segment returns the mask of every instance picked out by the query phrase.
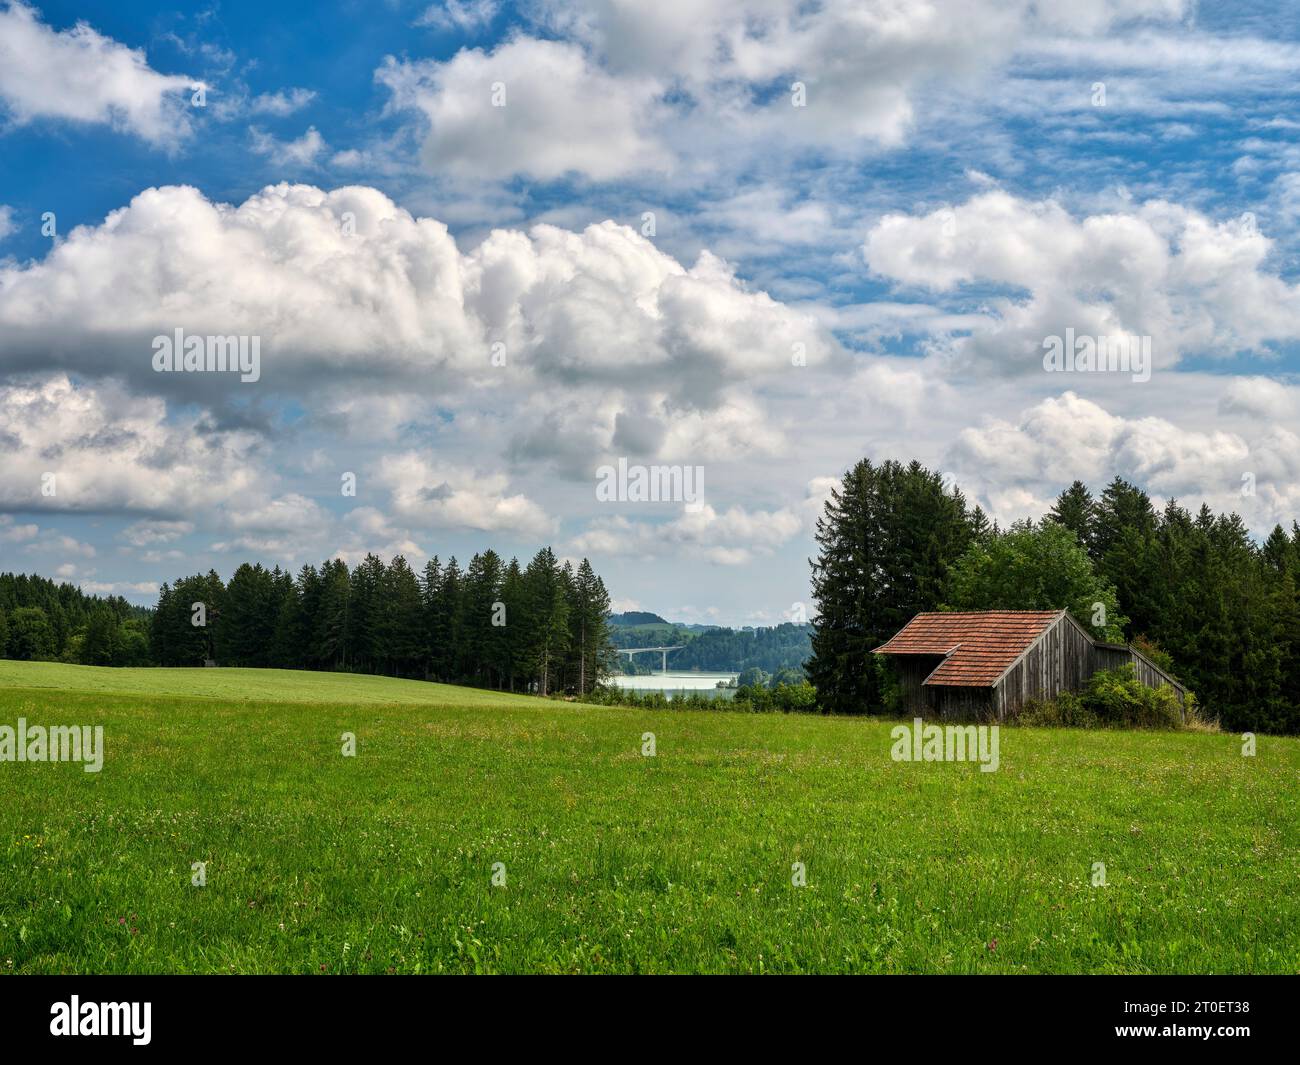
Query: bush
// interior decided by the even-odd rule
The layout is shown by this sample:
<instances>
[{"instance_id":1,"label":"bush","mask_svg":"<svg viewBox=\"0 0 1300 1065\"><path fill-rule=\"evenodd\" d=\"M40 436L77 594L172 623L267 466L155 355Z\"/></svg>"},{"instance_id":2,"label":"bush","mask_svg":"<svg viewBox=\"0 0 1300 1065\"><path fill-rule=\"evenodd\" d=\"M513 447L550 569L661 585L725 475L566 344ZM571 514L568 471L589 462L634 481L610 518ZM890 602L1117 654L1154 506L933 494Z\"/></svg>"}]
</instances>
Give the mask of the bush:
<instances>
[{"instance_id":1,"label":"bush","mask_svg":"<svg viewBox=\"0 0 1300 1065\"><path fill-rule=\"evenodd\" d=\"M1180 728L1184 720L1175 692L1168 685L1157 689L1148 687L1137 679L1132 664L1127 664L1115 670L1099 671L1090 678L1083 694L1083 705L1095 712L1104 723L1127 727L1150 728Z\"/></svg>"},{"instance_id":2,"label":"bush","mask_svg":"<svg viewBox=\"0 0 1300 1065\"><path fill-rule=\"evenodd\" d=\"M1089 728L1105 727L1177 729L1184 727L1184 716L1174 690L1167 685L1157 689L1148 687L1138 680L1133 665L1127 664L1117 669L1094 673L1081 693L1063 692L1051 701L1028 701L1017 717L1016 723L1033 726ZM1200 722L1193 695L1188 694L1187 722Z\"/></svg>"},{"instance_id":3,"label":"bush","mask_svg":"<svg viewBox=\"0 0 1300 1065\"><path fill-rule=\"evenodd\" d=\"M1072 692L1063 692L1054 700L1028 700L1015 720L1018 724L1043 727L1096 728L1102 724L1096 713L1085 706L1079 694Z\"/></svg>"},{"instance_id":4,"label":"bush","mask_svg":"<svg viewBox=\"0 0 1300 1065\"><path fill-rule=\"evenodd\" d=\"M778 683L774 688L755 686L740 686L730 707L739 710L790 712L812 712L816 710L816 692L812 685L805 681L797 684Z\"/></svg>"}]
</instances>

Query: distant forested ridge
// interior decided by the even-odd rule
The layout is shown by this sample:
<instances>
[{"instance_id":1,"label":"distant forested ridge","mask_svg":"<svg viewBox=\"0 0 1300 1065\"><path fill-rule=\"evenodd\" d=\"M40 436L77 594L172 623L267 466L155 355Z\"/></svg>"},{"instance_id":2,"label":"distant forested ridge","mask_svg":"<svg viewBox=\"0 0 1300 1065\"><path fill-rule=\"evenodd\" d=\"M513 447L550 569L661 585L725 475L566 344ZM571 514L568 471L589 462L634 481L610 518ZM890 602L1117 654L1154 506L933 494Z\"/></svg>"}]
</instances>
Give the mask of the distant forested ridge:
<instances>
[{"instance_id":1,"label":"distant forested ridge","mask_svg":"<svg viewBox=\"0 0 1300 1065\"><path fill-rule=\"evenodd\" d=\"M42 576L0 572L0 658L60 661L68 663L119 666L149 665L150 660L148 610L131 604L121 597L88 595L70 583L57 583Z\"/></svg>"},{"instance_id":2,"label":"distant forested ridge","mask_svg":"<svg viewBox=\"0 0 1300 1065\"><path fill-rule=\"evenodd\" d=\"M1117 476L1097 498L1078 480L1064 491L1042 521L1020 520L1004 531L921 464L861 461L849 471L828 500L817 528L818 556L812 567L817 614L808 671L822 710L847 713L882 712L890 703L889 667L870 653L920 611L942 609L1067 609L1098 639L1131 641L1195 692L1203 709L1229 729L1300 733L1300 526L1276 527L1262 545L1253 541L1238 515L1216 515L1204 504L1194 515L1172 499L1158 511L1143 491Z\"/></svg>"},{"instance_id":3,"label":"distant forested ridge","mask_svg":"<svg viewBox=\"0 0 1300 1065\"><path fill-rule=\"evenodd\" d=\"M665 619L656 614L643 611L627 611L625 612L611 615L609 621L611 627L620 627L652 624L657 625L670 625Z\"/></svg>"},{"instance_id":4,"label":"distant forested ridge","mask_svg":"<svg viewBox=\"0 0 1300 1065\"><path fill-rule=\"evenodd\" d=\"M706 672L741 672L756 667L769 675L791 670L802 676L804 663L810 654L812 625L785 623L774 627L734 629L715 626L703 627L669 623L655 615L647 615L654 620L613 628L610 636L615 647L660 646L684 645L682 649L671 653L667 659L670 670L698 670ZM648 655L634 667L641 672L653 672L661 668L658 656Z\"/></svg>"},{"instance_id":5,"label":"distant forested ridge","mask_svg":"<svg viewBox=\"0 0 1300 1065\"><path fill-rule=\"evenodd\" d=\"M803 666L810 653L812 625L784 623L774 627L747 629L716 628L695 635L683 649L670 655L669 661L671 668L707 671L744 671L754 667L772 675L789 669L803 675Z\"/></svg>"}]
</instances>

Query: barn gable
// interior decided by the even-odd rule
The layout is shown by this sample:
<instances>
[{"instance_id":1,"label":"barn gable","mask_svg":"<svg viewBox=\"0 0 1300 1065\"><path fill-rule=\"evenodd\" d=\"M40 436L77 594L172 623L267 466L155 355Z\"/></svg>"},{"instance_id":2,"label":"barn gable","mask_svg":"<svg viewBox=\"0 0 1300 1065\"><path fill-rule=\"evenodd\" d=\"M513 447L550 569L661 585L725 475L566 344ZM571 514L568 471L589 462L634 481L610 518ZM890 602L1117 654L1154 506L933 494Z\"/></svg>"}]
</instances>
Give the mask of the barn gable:
<instances>
[{"instance_id":1,"label":"barn gable","mask_svg":"<svg viewBox=\"0 0 1300 1065\"><path fill-rule=\"evenodd\" d=\"M1094 672L1132 662L1139 680L1151 687L1170 684L1182 704L1187 690L1134 648L1124 645L1098 643L1066 610L1045 611L926 612L917 615L902 630L872 653L888 655L896 664L903 691L903 700L909 712L928 712L942 717L1002 719L1018 711L1028 699L1049 699L1066 690L1079 690Z\"/></svg>"}]
</instances>

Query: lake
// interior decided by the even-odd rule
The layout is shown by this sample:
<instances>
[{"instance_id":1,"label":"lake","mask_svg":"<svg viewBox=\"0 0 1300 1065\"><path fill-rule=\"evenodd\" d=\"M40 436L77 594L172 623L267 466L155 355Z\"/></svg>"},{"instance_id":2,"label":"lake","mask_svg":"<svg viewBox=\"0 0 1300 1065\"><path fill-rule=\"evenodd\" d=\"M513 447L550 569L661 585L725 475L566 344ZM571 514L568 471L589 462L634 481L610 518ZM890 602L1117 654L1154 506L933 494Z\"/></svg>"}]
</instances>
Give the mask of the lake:
<instances>
[{"instance_id":1,"label":"lake","mask_svg":"<svg viewBox=\"0 0 1300 1065\"><path fill-rule=\"evenodd\" d=\"M638 676L616 675L610 678L610 683L616 686L641 692L652 691L662 692L670 698L677 693L685 691L699 691L726 699L733 698L734 690L721 690L716 688L717 682L734 680L739 674L732 672L719 672L670 671Z\"/></svg>"}]
</instances>

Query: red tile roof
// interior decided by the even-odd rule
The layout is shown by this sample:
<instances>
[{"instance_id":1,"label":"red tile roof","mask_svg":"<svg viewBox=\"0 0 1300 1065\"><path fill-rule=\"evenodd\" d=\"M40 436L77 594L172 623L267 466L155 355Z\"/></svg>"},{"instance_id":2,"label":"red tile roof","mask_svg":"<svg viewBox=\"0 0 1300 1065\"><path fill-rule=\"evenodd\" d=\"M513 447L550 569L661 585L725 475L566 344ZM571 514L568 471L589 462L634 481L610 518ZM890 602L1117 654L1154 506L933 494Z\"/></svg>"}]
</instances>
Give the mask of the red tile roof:
<instances>
[{"instance_id":1,"label":"red tile roof","mask_svg":"<svg viewBox=\"0 0 1300 1065\"><path fill-rule=\"evenodd\" d=\"M926 679L923 684L965 687L989 687L1064 611L983 611L979 612L921 612L886 643L875 649L874 653L894 655L944 655L944 659Z\"/></svg>"}]
</instances>

